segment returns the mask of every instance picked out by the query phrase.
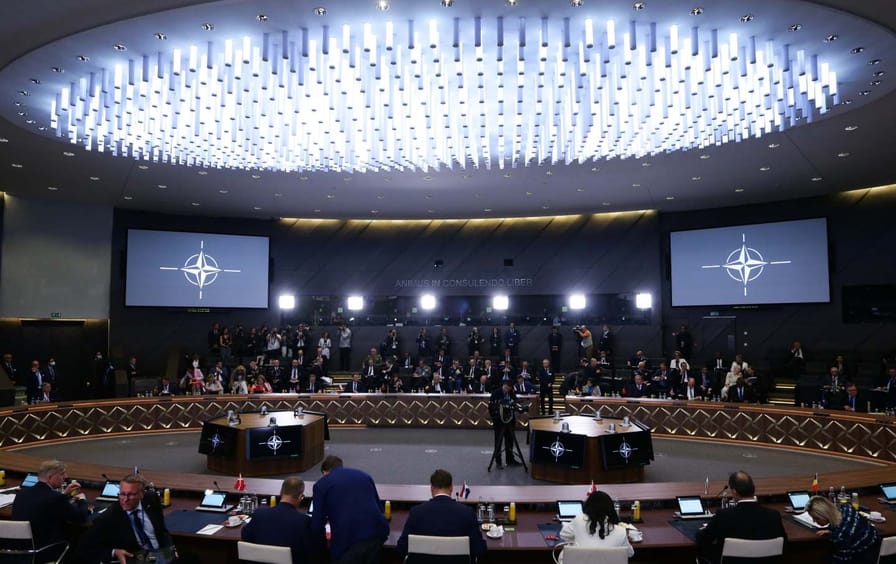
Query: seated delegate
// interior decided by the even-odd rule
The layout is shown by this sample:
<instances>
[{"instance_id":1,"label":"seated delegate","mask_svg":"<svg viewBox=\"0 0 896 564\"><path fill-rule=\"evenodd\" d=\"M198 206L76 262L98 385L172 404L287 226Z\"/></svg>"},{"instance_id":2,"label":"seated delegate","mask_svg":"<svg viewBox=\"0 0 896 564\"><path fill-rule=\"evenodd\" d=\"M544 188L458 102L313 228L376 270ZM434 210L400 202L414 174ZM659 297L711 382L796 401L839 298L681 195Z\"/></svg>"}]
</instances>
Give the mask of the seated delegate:
<instances>
[{"instance_id":1,"label":"seated delegate","mask_svg":"<svg viewBox=\"0 0 896 564\"><path fill-rule=\"evenodd\" d=\"M634 550L631 546L625 528L620 525L620 520L609 495L602 491L597 491L590 494L583 504L583 512L564 525L559 534L560 538L565 542L576 546L591 547L626 547L629 557L634 556ZM560 558L562 563L562 552Z\"/></svg>"}]
</instances>

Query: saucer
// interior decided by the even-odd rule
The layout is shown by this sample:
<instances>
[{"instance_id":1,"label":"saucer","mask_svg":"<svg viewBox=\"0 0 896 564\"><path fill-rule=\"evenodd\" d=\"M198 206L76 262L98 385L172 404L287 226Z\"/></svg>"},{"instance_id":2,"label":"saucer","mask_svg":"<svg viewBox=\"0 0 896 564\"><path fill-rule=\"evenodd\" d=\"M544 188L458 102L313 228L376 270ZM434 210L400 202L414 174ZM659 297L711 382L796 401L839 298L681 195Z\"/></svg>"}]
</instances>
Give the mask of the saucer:
<instances>
[{"instance_id":1,"label":"saucer","mask_svg":"<svg viewBox=\"0 0 896 564\"><path fill-rule=\"evenodd\" d=\"M499 532L499 530L497 529L490 529L486 534L486 536L492 539L499 539L503 537L503 532Z\"/></svg>"}]
</instances>

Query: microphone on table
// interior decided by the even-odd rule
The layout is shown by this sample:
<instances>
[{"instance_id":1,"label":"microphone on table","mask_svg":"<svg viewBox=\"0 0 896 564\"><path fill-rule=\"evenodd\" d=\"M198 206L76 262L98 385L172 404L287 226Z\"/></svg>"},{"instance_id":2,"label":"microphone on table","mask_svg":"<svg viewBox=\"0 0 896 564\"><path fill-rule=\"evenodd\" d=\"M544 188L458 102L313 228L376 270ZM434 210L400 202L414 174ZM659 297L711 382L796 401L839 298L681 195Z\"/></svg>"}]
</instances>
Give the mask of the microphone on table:
<instances>
[{"instance_id":1,"label":"microphone on table","mask_svg":"<svg viewBox=\"0 0 896 564\"><path fill-rule=\"evenodd\" d=\"M717 497L719 497L723 495L729 488L729 486L727 483L719 492L717 495Z\"/></svg>"},{"instance_id":2,"label":"microphone on table","mask_svg":"<svg viewBox=\"0 0 896 564\"><path fill-rule=\"evenodd\" d=\"M213 485L215 486L215 490L217 491L221 491L221 489L216 480L213 480Z\"/></svg>"}]
</instances>

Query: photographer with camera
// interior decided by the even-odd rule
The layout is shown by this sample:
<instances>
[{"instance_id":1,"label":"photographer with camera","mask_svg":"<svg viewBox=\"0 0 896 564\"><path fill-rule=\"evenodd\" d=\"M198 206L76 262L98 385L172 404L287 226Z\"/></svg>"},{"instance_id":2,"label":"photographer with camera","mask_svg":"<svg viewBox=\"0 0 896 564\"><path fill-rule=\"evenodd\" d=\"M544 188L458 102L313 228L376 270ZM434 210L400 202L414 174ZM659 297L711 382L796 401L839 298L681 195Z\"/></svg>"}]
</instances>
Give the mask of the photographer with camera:
<instances>
[{"instance_id":1,"label":"photographer with camera","mask_svg":"<svg viewBox=\"0 0 896 564\"><path fill-rule=\"evenodd\" d=\"M579 359L583 358L588 359L592 358L594 351L593 335L585 325L576 325L573 330L579 339Z\"/></svg>"},{"instance_id":2,"label":"photographer with camera","mask_svg":"<svg viewBox=\"0 0 896 564\"><path fill-rule=\"evenodd\" d=\"M489 413L492 419L495 439L495 445L492 461L496 463L499 469L503 469L501 454L502 442L507 466L518 466L522 463L514 459L516 412L525 412L526 408L519 404L511 382L505 380L499 389L492 392L489 401Z\"/></svg>"}]
</instances>

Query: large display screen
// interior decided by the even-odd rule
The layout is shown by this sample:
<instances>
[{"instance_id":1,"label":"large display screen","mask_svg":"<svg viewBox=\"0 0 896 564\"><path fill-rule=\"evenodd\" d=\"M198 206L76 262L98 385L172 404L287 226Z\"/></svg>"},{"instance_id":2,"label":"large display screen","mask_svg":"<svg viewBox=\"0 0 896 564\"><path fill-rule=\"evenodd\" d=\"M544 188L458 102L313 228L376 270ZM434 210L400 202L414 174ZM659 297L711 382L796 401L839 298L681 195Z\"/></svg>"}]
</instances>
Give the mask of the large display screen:
<instances>
[{"instance_id":1,"label":"large display screen","mask_svg":"<svg viewBox=\"0 0 896 564\"><path fill-rule=\"evenodd\" d=\"M236 449L237 435L236 429L230 427L204 422L199 447L199 453L207 455L231 457Z\"/></svg>"},{"instance_id":2,"label":"large display screen","mask_svg":"<svg viewBox=\"0 0 896 564\"><path fill-rule=\"evenodd\" d=\"M545 431L533 431L530 446L530 462L536 463L552 464L566 466L572 468L581 468L584 464L585 436L566 433L561 433Z\"/></svg>"},{"instance_id":3,"label":"large display screen","mask_svg":"<svg viewBox=\"0 0 896 564\"><path fill-rule=\"evenodd\" d=\"M816 303L830 301L827 227L826 218L672 232L670 236L672 306L754 305L759 304Z\"/></svg>"},{"instance_id":4,"label":"large display screen","mask_svg":"<svg viewBox=\"0 0 896 564\"><path fill-rule=\"evenodd\" d=\"M303 451L302 434L303 426L299 425L283 426L248 429L247 434L247 459L252 460L276 458L295 457L301 456Z\"/></svg>"},{"instance_id":5,"label":"large display screen","mask_svg":"<svg viewBox=\"0 0 896 564\"><path fill-rule=\"evenodd\" d=\"M638 432L600 435L599 440L603 462L604 470L610 470L650 464L654 457L650 432L646 430Z\"/></svg>"},{"instance_id":6,"label":"large display screen","mask_svg":"<svg viewBox=\"0 0 896 564\"><path fill-rule=\"evenodd\" d=\"M130 306L257 308L268 308L269 239L264 237L140 230L131 229L128 233L125 305Z\"/></svg>"}]
</instances>

